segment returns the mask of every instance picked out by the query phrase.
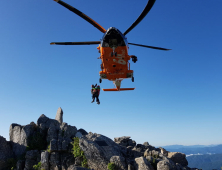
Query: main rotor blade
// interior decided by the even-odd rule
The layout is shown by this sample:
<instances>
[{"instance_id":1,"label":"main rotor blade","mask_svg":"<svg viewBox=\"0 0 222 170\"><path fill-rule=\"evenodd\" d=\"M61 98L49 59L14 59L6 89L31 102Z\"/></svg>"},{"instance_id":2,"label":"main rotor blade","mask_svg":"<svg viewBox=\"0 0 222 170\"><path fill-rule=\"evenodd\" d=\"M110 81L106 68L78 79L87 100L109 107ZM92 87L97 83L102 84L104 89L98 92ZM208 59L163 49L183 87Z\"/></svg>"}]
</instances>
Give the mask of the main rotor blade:
<instances>
[{"instance_id":1,"label":"main rotor blade","mask_svg":"<svg viewBox=\"0 0 222 170\"><path fill-rule=\"evenodd\" d=\"M129 32L138 24L139 24L139 23L147 14L151 9L154 4L156 0L148 0L148 2L146 6L143 11L134 23L122 34L125 35Z\"/></svg>"},{"instance_id":2,"label":"main rotor blade","mask_svg":"<svg viewBox=\"0 0 222 170\"><path fill-rule=\"evenodd\" d=\"M98 41L89 41L87 42L53 42L49 44L52 45L88 45L95 44L99 44L102 42Z\"/></svg>"},{"instance_id":3,"label":"main rotor blade","mask_svg":"<svg viewBox=\"0 0 222 170\"><path fill-rule=\"evenodd\" d=\"M105 29L92 19L80 11L66 3L60 0L53 0L55 1L66 8L78 15L82 18L89 22L91 24L102 32L105 33L106 31Z\"/></svg>"},{"instance_id":4,"label":"main rotor blade","mask_svg":"<svg viewBox=\"0 0 222 170\"><path fill-rule=\"evenodd\" d=\"M132 43L127 43L132 45L139 46L149 48L161 50L170 50L172 49L168 49L159 47L150 46L138 44Z\"/></svg>"}]
</instances>

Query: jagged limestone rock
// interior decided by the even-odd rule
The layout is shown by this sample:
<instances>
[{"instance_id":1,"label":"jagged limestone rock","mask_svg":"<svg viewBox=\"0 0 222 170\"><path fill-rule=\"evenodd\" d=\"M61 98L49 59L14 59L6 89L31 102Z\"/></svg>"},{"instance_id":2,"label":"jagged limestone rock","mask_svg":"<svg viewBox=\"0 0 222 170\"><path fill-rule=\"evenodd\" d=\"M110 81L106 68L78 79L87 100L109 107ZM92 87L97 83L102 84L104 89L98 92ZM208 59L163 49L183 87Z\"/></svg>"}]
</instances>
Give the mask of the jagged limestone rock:
<instances>
[{"instance_id":1,"label":"jagged limestone rock","mask_svg":"<svg viewBox=\"0 0 222 170\"><path fill-rule=\"evenodd\" d=\"M86 168L85 168L72 165L66 170L91 170ZM105 169L104 168L104 170L105 170Z\"/></svg>"},{"instance_id":2,"label":"jagged limestone rock","mask_svg":"<svg viewBox=\"0 0 222 170\"><path fill-rule=\"evenodd\" d=\"M58 133L60 129L60 124L56 121L52 122L51 123L48 130L47 137L47 142L49 142L53 139L56 139L57 141L58 137Z\"/></svg>"},{"instance_id":3,"label":"jagged limestone rock","mask_svg":"<svg viewBox=\"0 0 222 170\"><path fill-rule=\"evenodd\" d=\"M39 163L41 159L41 155L39 151L37 150L30 150L32 151L27 151L25 156L26 160L25 163L25 168L29 170L34 168L32 167L37 164L38 164L38 161Z\"/></svg>"},{"instance_id":4,"label":"jagged limestone rock","mask_svg":"<svg viewBox=\"0 0 222 170\"><path fill-rule=\"evenodd\" d=\"M186 155L182 153L178 152L168 152L168 158L170 158L173 162L181 164L183 166L187 166L188 164L188 162L186 158Z\"/></svg>"},{"instance_id":5,"label":"jagged limestone rock","mask_svg":"<svg viewBox=\"0 0 222 170\"><path fill-rule=\"evenodd\" d=\"M167 152L164 148L160 147L158 148L162 151L161 152L164 156L168 156L168 150Z\"/></svg>"},{"instance_id":6,"label":"jagged limestone rock","mask_svg":"<svg viewBox=\"0 0 222 170\"><path fill-rule=\"evenodd\" d=\"M145 158L141 156L142 157L136 158L135 157L136 166L138 170L154 170L154 169L150 163L151 162L148 162Z\"/></svg>"},{"instance_id":7,"label":"jagged limestone rock","mask_svg":"<svg viewBox=\"0 0 222 170\"><path fill-rule=\"evenodd\" d=\"M22 126L18 124L11 124L9 133L10 137L10 141L12 142L12 148L13 152L16 157L22 155L24 153L25 153L28 142L29 137L32 136L32 135L35 130L35 126L33 124L29 124L25 126Z\"/></svg>"},{"instance_id":8,"label":"jagged limestone rock","mask_svg":"<svg viewBox=\"0 0 222 170\"><path fill-rule=\"evenodd\" d=\"M16 167L17 169L15 170L24 170L25 166L25 160L18 160L17 165L16 163Z\"/></svg>"},{"instance_id":9,"label":"jagged limestone rock","mask_svg":"<svg viewBox=\"0 0 222 170\"><path fill-rule=\"evenodd\" d=\"M52 139L50 142L50 151L53 152L58 151L58 141L56 139Z\"/></svg>"},{"instance_id":10,"label":"jagged limestone rock","mask_svg":"<svg viewBox=\"0 0 222 170\"><path fill-rule=\"evenodd\" d=\"M170 165L167 161L163 160L157 163L157 170L172 170L171 166Z\"/></svg>"},{"instance_id":11,"label":"jagged limestone rock","mask_svg":"<svg viewBox=\"0 0 222 170\"><path fill-rule=\"evenodd\" d=\"M144 142L143 145L145 146L149 146L149 143L148 142Z\"/></svg>"},{"instance_id":12,"label":"jagged limestone rock","mask_svg":"<svg viewBox=\"0 0 222 170\"><path fill-rule=\"evenodd\" d=\"M60 158L60 154L57 152L53 152L51 153L50 154L49 162L50 166L50 170L53 170L57 167L55 166L59 167L61 165Z\"/></svg>"},{"instance_id":13,"label":"jagged limestone rock","mask_svg":"<svg viewBox=\"0 0 222 170\"><path fill-rule=\"evenodd\" d=\"M127 168L125 160L125 158L120 156L113 156L110 158L110 162L115 164L117 168L117 170L126 170Z\"/></svg>"},{"instance_id":14,"label":"jagged limestone rock","mask_svg":"<svg viewBox=\"0 0 222 170\"><path fill-rule=\"evenodd\" d=\"M49 170L49 152L47 151L43 152L41 154L41 168L45 170Z\"/></svg>"},{"instance_id":15,"label":"jagged limestone rock","mask_svg":"<svg viewBox=\"0 0 222 170\"><path fill-rule=\"evenodd\" d=\"M63 111L61 107L59 107L56 114L55 120L57 120L60 124L63 123Z\"/></svg>"},{"instance_id":16,"label":"jagged limestone rock","mask_svg":"<svg viewBox=\"0 0 222 170\"><path fill-rule=\"evenodd\" d=\"M114 142L115 142L120 145L123 146L127 147L128 146L136 146L136 142L131 139L130 140L130 136L124 136L120 137L114 138Z\"/></svg>"},{"instance_id":17,"label":"jagged limestone rock","mask_svg":"<svg viewBox=\"0 0 222 170\"><path fill-rule=\"evenodd\" d=\"M87 135L88 133L88 132L81 128L77 131L79 132L83 135Z\"/></svg>"},{"instance_id":18,"label":"jagged limestone rock","mask_svg":"<svg viewBox=\"0 0 222 170\"><path fill-rule=\"evenodd\" d=\"M66 123L62 123L60 126L58 136L59 138L68 139L66 138L71 139L73 139L75 136L77 132L77 128L74 126L69 125Z\"/></svg>"},{"instance_id":19,"label":"jagged limestone rock","mask_svg":"<svg viewBox=\"0 0 222 170\"><path fill-rule=\"evenodd\" d=\"M75 136L79 138L81 138L83 136L81 132L77 132Z\"/></svg>"},{"instance_id":20,"label":"jagged limestone rock","mask_svg":"<svg viewBox=\"0 0 222 170\"><path fill-rule=\"evenodd\" d=\"M7 160L10 158L13 158L13 152L10 146L9 142L7 142L5 138L1 136L0 137L0 169L6 168L7 164Z\"/></svg>"},{"instance_id":21,"label":"jagged limestone rock","mask_svg":"<svg viewBox=\"0 0 222 170\"><path fill-rule=\"evenodd\" d=\"M89 134L79 139L79 145L81 149L86 157L89 168L96 170L103 170L107 169L107 166L111 157L114 156L122 156L121 150L120 146L113 141L109 138L105 136L98 134L89 132Z\"/></svg>"}]
</instances>

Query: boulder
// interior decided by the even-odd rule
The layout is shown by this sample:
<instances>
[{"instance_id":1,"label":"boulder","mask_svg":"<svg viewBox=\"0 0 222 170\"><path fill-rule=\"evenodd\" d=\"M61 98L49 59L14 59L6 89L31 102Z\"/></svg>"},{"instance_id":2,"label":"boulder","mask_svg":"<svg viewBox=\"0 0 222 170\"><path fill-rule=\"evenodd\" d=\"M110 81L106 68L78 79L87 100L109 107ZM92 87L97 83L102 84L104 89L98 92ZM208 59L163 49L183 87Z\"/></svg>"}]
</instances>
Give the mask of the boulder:
<instances>
[{"instance_id":1,"label":"boulder","mask_svg":"<svg viewBox=\"0 0 222 170\"><path fill-rule=\"evenodd\" d=\"M149 144L148 142L144 142L143 144L146 148L147 146L148 148Z\"/></svg>"},{"instance_id":2,"label":"boulder","mask_svg":"<svg viewBox=\"0 0 222 170\"><path fill-rule=\"evenodd\" d=\"M170 165L167 161L163 160L161 162L160 160L157 164L157 170L172 170L171 166Z\"/></svg>"},{"instance_id":3,"label":"boulder","mask_svg":"<svg viewBox=\"0 0 222 170\"><path fill-rule=\"evenodd\" d=\"M111 157L114 156L121 156L121 158L123 154L122 154L120 146L114 142L109 138L105 136L98 134L89 132L89 134L79 139L79 145L81 149L86 157L89 168L96 170L103 170L107 169L107 166Z\"/></svg>"},{"instance_id":4,"label":"boulder","mask_svg":"<svg viewBox=\"0 0 222 170\"><path fill-rule=\"evenodd\" d=\"M153 166L149 163L151 162L149 162L143 157L138 157L140 158L135 158L136 166L138 170L154 170Z\"/></svg>"},{"instance_id":5,"label":"boulder","mask_svg":"<svg viewBox=\"0 0 222 170\"><path fill-rule=\"evenodd\" d=\"M170 158L174 163L178 163L182 165L183 166L187 166L188 164L188 160L187 162L186 155L184 153L176 152L168 152L168 158Z\"/></svg>"},{"instance_id":6,"label":"boulder","mask_svg":"<svg viewBox=\"0 0 222 170\"><path fill-rule=\"evenodd\" d=\"M57 120L60 124L63 123L63 111L61 107L59 107L56 114L55 120Z\"/></svg>"},{"instance_id":7,"label":"boulder","mask_svg":"<svg viewBox=\"0 0 222 170\"><path fill-rule=\"evenodd\" d=\"M117 168L117 170L126 170L127 168L125 160L125 158L120 156L113 156L110 158L110 162L115 164Z\"/></svg>"},{"instance_id":8,"label":"boulder","mask_svg":"<svg viewBox=\"0 0 222 170\"><path fill-rule=\"evenodd\" d=\"M127 147L128 146L135 146L136 144L136 142L131 139L130 140L130 136L124 136L120 137L114 138L114 142L115 142L120 145L123 146Z\"/></svg>"},{"instance_id":9,"label":"boulder","mask_svg":"<svg viewBox=\"0 0 222 170\"><path fill-rule=\"evenodd\" d=\"M135 146L132 150L132 152L134 156L134 158L140 157L144 155L144 152L142 148L138 147Z\"/></svg>"}]
</instances>

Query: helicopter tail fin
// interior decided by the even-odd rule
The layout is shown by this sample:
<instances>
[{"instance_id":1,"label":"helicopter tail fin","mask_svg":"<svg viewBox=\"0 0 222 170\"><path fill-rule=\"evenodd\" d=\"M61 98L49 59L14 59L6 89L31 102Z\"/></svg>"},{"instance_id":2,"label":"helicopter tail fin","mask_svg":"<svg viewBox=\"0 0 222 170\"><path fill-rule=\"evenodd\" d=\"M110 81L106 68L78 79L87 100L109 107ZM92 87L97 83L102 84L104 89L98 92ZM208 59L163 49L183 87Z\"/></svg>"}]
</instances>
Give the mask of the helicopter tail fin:
<instances>
[{"instance_id":1,"label":"helicopter tail fin","mask_svg":"<svg viewBox=\"0 0 222 170\"><path fill-rule=\"evenodd\" d=\"M136 88L121 88L118 90L117 88L114 88L110 89L103 89L103 91L123 91L130 90L134 90Z\"/></svg>"}]
</instances>

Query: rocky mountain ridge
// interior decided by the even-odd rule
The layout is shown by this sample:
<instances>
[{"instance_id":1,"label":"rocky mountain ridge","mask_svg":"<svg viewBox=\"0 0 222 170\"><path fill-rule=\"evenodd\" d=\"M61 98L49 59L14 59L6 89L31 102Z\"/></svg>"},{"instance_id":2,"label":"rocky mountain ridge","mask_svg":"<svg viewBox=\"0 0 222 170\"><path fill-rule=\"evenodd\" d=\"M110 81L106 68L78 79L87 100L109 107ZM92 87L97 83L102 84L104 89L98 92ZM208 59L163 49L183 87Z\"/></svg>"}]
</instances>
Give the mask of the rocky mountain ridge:
<instances>
[{"instance_id":1,"label":"rocky mountain ridge","mask_svg":"<svg viewBox=\"0 0 222 170\"><path fill-rule=\"evenodd\" d=\"M10 141L5 141L7 140L0 135L0 170L8 170L12 168L15 170L33 170L35 164L39 169L50 170L107 170L109 164L113 165L111 169L110 165L109 170L180 170L192 170L188 165L185 154L177 152L169 152L160 147L156 148L147 142L143 144L137 144L128 136L118 137L113 140L103 135L85 131L84 129L78 129L74 126L69 125L63 121L63 110L59 107L55 119L51 119L42 114L37 121L37 124L33 122L24 126L17 124L11 124L9 133ZM84 153L84 157L87 161L87 163L83 165L83 156L74 157L73 152ZM78 136L78 148L73 150L73 140ZM84 168L80 166L85 165Z\"/></svg>"}]
</instances>

